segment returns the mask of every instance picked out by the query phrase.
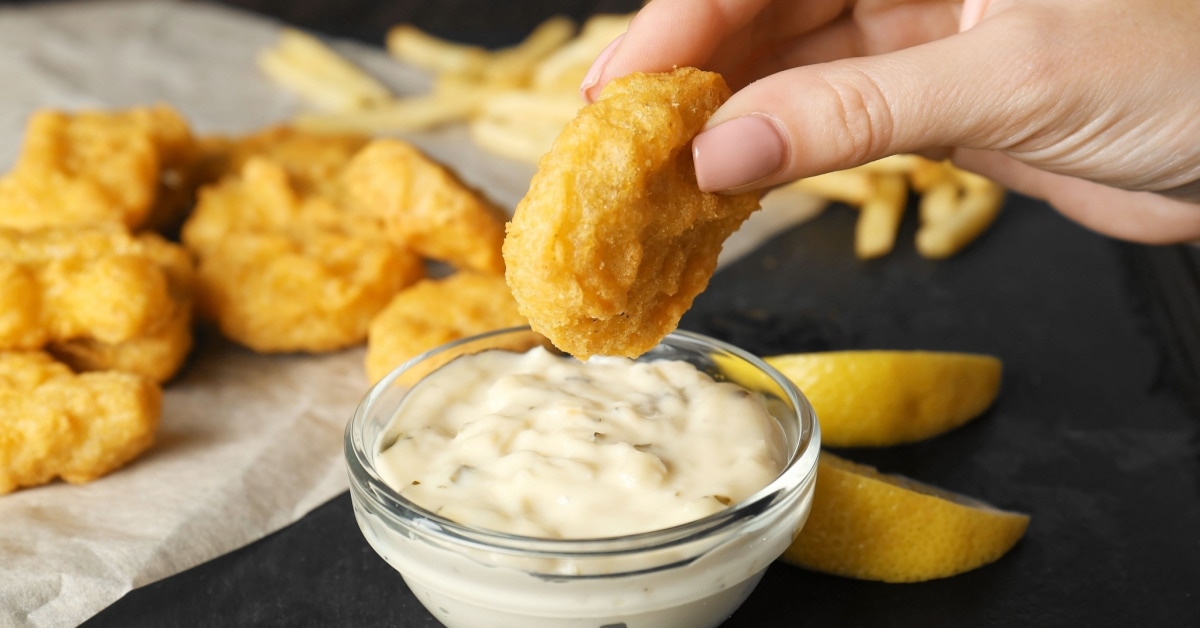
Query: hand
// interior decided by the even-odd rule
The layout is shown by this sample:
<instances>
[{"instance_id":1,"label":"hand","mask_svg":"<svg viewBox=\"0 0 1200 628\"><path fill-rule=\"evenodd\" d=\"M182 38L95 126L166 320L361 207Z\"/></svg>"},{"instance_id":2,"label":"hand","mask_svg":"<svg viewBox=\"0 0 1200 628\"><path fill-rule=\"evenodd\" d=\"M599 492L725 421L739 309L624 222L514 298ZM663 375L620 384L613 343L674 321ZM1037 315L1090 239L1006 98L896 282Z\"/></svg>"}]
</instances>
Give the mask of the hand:
<instances>
[{"instance_id":1,"label":"hand","mask_svg":"<svg viewBox=\"0 0 1200 628\"><path fill-rule=\"evenodd\" d=\"M1042 198L1070 217L1098 231L1121 238L1153 243L1200 239L1200 15L1196 0L965 0L654 0L635 17L627 33L600 55L580 90L590 101L607 81L633 71L664 71L680 64L720 71L737 91L693 143L698 183L710 192L761 189L806 176L856 166L896 152L951 156L958 165L990 177L1014 190Z\"/></svg>"}]
</instances>

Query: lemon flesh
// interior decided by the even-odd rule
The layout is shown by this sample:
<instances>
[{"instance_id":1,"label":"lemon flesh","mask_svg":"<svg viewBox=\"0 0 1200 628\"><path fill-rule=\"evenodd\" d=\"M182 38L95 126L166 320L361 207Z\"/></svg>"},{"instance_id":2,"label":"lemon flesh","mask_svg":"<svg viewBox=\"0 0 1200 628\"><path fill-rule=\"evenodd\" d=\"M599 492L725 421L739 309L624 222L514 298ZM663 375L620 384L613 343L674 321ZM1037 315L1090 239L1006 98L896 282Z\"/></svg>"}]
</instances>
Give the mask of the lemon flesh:
<instances>
[{"instance_id":1,"label":"lemon flesh","mask_svg":"<svg viewBox=\"0 0 1200 628\"><path fill-rule=\"evenodd\" d=\"M980 501L897 476L882 474L872 467L852 462L823 451L820 458L811 514L802 530L782 558L785 562L811 570L859 579L889 582L917 582L956 575L996 561L1021 539L1030 523L1028 515L1000 510Z\"/></svg>"},{"instance_id":2,"label":"lemon flesh","mask_svg":"<svg viewBox=\"0 0 1200 628\"><path fill-rule=\"evenodd\" d=\"M794 382L812 404L821 426L823 444L833 447L882 447L926 439L962 425L991 406L999 392L1002 369L1001 360L991 356L963 353L918 351L837 351L767 357L765 361Z\"/></svg>"}]
</instances>

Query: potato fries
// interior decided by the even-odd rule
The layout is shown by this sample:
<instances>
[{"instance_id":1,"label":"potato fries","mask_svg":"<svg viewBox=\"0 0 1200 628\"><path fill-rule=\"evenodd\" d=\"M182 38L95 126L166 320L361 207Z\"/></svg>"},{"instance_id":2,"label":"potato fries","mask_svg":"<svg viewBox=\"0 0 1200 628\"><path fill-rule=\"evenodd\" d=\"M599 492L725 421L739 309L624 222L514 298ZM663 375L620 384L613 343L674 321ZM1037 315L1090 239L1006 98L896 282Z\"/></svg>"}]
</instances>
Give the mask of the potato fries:
<instances>
[{"instance_id":1,"label":"potato fries","mask_svg":"<svg viewBox=\"0 0 1200 628\"><path fill-rule=\"evenodd\" d=\"M787 186L833 201L859 208L860 214L856 227L855 251L860 260L882 257L892 250L910 191L920 194L918 205L920 225L916 237L916 247L919 254L929 259L941 259L954 255L982 234L998 215L1004 198L1004 189L984 177L958 169L948 162L929 160L916 155L895 155L859 167L801 179Z\"/></svg>"},{"instance_id":2,"label":"potato fries","mask_svg":"<svg viewBox=\"0 0 1200 628\"><path fill-rule=\"evenodd\" d=\"M275 47L263 51L258 58L259 67L268 77L298 93L306 100L322 109L337 111L356 110L391 99L390 91L385 86L338 54L317 38L294 29L284 29Z\"/></svg>"},{"instance_id":3,"label":"potato fries","mask_svg":"<svg viewBox=\"0 0 1200 628\"><path fill-rule=\"evenodd\" d=\"M349 61L333 62L328 56L337 54L313 38L286 30L277 45L261 53L260 66L269 77L299 94L319 111L300 114L293 123L304 130L324 132L404 133L419 131L450 123L466 122L474 142L486 151L531 164L548 150L553 140L583 104L576 91L591 62L608 43L625 30L633 15L594 15L576 32L576 24L566 17L554 17L543 22L517 45L492 51L435 37L409 24L396 25L387 33L386 48L396 60L433 74L435 88L428 94L392 98L355 87L354 81L347 80Z\"/></svg>"}]
</instances>

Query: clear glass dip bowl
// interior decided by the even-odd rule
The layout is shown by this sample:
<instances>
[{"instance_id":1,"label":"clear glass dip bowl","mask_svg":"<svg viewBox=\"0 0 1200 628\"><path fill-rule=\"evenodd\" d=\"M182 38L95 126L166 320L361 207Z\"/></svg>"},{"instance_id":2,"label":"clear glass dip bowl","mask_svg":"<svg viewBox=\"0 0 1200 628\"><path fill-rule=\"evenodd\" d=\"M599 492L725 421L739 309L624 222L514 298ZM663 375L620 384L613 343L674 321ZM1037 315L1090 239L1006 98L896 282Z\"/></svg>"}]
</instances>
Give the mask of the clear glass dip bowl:
<instances>
[{"instance_id":1,"label":"clear glass dip bowl","mask_svg":"<svg viewBox=\"0 0 1200 628\"><path fill-rule=\"evenodd\" d=\"M719 625L737 609L757 584L766 568L784 552L810 512L819 450L819 428L810 404L785 377L757 358L730 345L692 333L676 332L638 360L686 360L719 380L731 381L762 395L785 436L790 457L779 477L753 495L721 512L675 527L625 536L582 540L543 539L506 534L459 524L425 510L386 485L373 467L380 439L413 381L458 356L489 350L525 350L550 343L529 329L508 329L453 342L408 361L371 388L346 427L345 446L353 506L359 526L370 545L400 573L415 595L438 620L452 628L544 628L565 626L593 628L700 628Z\"/></svg>"}]
</instances>

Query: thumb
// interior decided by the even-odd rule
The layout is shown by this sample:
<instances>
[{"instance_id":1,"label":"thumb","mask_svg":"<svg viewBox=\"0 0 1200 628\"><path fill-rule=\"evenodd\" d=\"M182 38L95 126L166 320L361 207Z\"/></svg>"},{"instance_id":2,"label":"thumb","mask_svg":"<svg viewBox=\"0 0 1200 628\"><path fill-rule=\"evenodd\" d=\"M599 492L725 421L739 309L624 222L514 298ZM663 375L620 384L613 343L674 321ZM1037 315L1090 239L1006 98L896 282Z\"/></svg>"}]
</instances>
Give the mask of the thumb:
<instances>
[{"instance_id":1,"label":"thumb","mask_svg":"<svg viewBox=\"0 0 1200 628\"><path fill-rule=\"evenodd\" d=\"M991 34L981 25L950 37L891 53L794 68L758 80L733 95L714 115L692 144L698 184L706 191L741 191L764 188L803 177L857 166L891 154L954 146L991 149L1017 121L1006 112L1016 111L1024 121L1036 117L1038 95L1028 94L1026 74L1020 65L1006 60L1003 50L1018 50L1027 43L1007 33Z\"/></svg>"}]
</instances>

